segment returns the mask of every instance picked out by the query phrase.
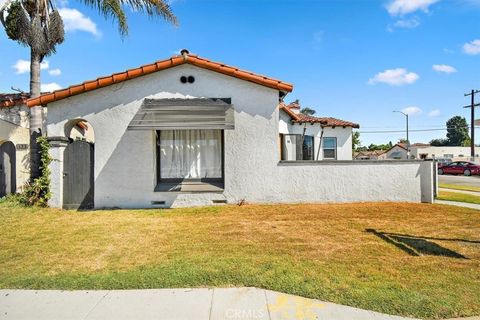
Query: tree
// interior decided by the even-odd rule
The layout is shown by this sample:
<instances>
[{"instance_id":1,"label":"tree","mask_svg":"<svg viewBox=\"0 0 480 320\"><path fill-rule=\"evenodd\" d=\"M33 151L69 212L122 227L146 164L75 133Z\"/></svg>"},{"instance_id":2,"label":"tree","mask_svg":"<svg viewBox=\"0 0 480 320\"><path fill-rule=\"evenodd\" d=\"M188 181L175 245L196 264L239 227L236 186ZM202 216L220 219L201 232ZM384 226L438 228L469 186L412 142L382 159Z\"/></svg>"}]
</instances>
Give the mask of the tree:
<instances>
[{"instance_id":1,"label":"tree","mask_svg":"<svg viewBox=\"0 0 480 320\"><path fill-rule=\"evenodd\" d=\"M360 138L360 132L358 131L354 131L352 135L352 149L355 150L359 147L361 143Z\"/></svg>"},{"instance_id":2,"label":"tree","mask_svg":"<svg viewBox=\"0 0 480 320\"><path fill-rule=\"evenodd\" d=\"M316 112L315 110L308 107L305 107L301 109L300 113L302 113L302 114L311 116L315 114Z\"/></svg>"},{"instance_id":3,"label":"tree","mask_svg":"<svg viewBox=\"0 0 480 320\"><path fill-rule=\"evenodd\" d=\"M448 144L448 140L446 139L432 139L429 143L430 145L435 146L447 146Z\"/></svg>"},{"instance_id":4,"label":"tree","mask_svg":"<svg viewBox=\"0 0 480 320\"><path fill-rule=\"evenodd\" d=\"M64 40L64 28L62 19L58 11L54 6L54 2L50 0L7 0L0 9L0 21L5 29L7 36L11 39L18 42L22 45L30 48L30 99L40 96L40 65L45 57L54 53L57 45L61 44ZM149 16L158 16L176 25L176 18L173 14L167 0L90 0L81 2L95 8L107 18L111 18L117 21L120 34L125 37L129 31L125 11L126 7L130 7L133 11L145 13ZM30 159L31 181L39 176L40 156L37 138L42 135L43 111L41 106L31 107L30 124Z\"/></svg>"},{"instance_id":5,"label":"tree","mask_svg":"<svg viewBox=\"0 0 480 320\"><path fill-rule=\"evenodd\" d=\"M462 146L467 139L470 139L468 132L468 127L467 122L465 118L460 116L455 116L450 119L446 122L447 130L447 135L448 145L453 146Z\"/></svg>"}]
</instances>

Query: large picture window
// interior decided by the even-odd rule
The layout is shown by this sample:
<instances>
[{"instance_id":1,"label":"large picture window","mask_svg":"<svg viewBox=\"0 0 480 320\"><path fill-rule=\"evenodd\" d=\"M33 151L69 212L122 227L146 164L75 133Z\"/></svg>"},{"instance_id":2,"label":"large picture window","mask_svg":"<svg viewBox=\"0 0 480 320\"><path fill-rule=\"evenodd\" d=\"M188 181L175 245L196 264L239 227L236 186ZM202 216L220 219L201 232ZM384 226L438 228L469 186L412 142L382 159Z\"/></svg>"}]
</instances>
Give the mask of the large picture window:
<instances>
[{"instance_id":1,"label":"large picture window","mask_svg":"<svg viewBox=\"0 0 480 320\"><path fill-rule=\"evenodd\" d=\"M218 180L223 178L223 134L222 130L161 130L157 132L158 158L159 182L165 181L186 180L196 180L201 181Z\"/></svg>"},{"instance_id":2,"label":"large picture window","mask_svg":"<svg viewBox=\"0 0 480 320\"><path fill-rule=\"evenodd\" d=\"M337 142L336 138L332 137L324 137L322 143L323 155L323 159L336 159L337 155Z\"/></svg>"}]
</instances>

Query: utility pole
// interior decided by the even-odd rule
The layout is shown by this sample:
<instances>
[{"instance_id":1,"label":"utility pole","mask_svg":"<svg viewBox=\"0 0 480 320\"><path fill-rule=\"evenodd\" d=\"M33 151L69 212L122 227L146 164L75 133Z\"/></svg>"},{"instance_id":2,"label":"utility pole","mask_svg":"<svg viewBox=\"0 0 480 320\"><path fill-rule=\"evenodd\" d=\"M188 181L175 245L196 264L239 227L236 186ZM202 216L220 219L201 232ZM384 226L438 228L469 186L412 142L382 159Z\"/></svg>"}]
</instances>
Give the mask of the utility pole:
<instances>
[{"instance_id":1,"label":"utility pole","mask_svg":"<svg viewBox=\"0 0 480 320\"><path fill-rule=\"evenodd\" d=\"M468 106L463 107L466 108L471 108L471 120L470 124L471 128L471 132L470 136L471 140L471 146L470 144L471 150L471 157L473 162L475 155L475 123L474 125L475 119L475 108L476 106L480 106L480 103L476 104L475 103L475 94L480 93L480 90L474 90L472 89L470 93L468 93L464 94L465 98L467 96L471 96L471 104Z\"/></svg>"},{"instance_id":2,"label":"utility pole","mask_svg":"<svg viewBox=\"0 0 480 320\"><path fill-rule=\"evenodd\" d=\"M410 159L410 149L409 132L409 118L408 114L401 111L396 110L392 112L402 113L406 118L406 135L407 153L407 160Z\"/></svg>"}]
</instances>

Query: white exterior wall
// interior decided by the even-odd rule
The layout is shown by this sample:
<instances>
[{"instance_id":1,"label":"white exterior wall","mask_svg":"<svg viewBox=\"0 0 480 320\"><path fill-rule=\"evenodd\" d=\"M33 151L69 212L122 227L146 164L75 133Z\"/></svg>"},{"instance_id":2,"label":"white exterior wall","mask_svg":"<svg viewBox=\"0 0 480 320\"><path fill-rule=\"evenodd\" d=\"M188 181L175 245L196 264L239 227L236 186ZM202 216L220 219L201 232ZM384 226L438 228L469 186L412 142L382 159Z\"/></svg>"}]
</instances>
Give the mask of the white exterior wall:
<instances>
[{"instance_id":1,"label":"white exterior wall","mask_svg":"<svg viewBox=\"0 0 480 320\"><path fill-rule=\"evenodd\" d=\"M16 146L19 144L25 144L29 146L30 135L29 134L29 129L14 124L0 119L0 144L7 141L11 141ZM20 150L18 148L16 151L16 165L17 191L21 191L22 188L29 178L29 165L30 161L29 154L29 148Z\"/></svg>"},{"instance_id":2,"label":"white exterior wall","mask_svg":"<svg viewBox=\"0 0 480 320\"><path fill-rule=\"evenodd\" d=\"M305 135L314 136L314 148L315 160L323 160L323 155L320 144L321 142L322 129L320 124L292 124L289 116L284 111L280 111L279 120L279 133L286 134L303 134L304 128L306 127ZM337 160L352 160L352 127L340 127L323 127L323 137L333 137L337 138Z\"/></svg>"},{"instance_id":3,"label":"white exterior wall","mask_svg":"<svg viewBox=\"0 0 480 320\"><path fill-rule=\"evenodd\" d=\"M48 104L47 132L49 137L65 136L65 124L72 119L84 119L92 126L95 134L95 208L110 207L138 208L163 207L158 205L152 205L152 201L166 201L165 207L211 205L213 200L227 200L230 204L242 200L261 203L292 202L392 201L407 201L418 202L430 198L421 196L421 186L431 185L422 180L427 166L431 166L431 162L410 162L401 166L373 165L367 166L352 162L345 164L298 164L292 165L279 163L279 130L278 91L217 73L188 65L180 66ZM153 131L128 131L127 126L140 107L144 98L182 98L186 97L218 97L231 98L235 109L235 130L225 130L225 187L223 193L198 193L154 192L156 172L155 136ZM52 206L61 206L63 160L61 148L52 148L52 156L56 159L52 164ZM179 78L183 75L195 77L195 84L181 84ZM344 143L337 142L339 146L347 145L351 155L351 142L346 137Z\"/></svg>"},{"instance_id":4,"label":"white exterior wall","mask_svg":"<svg viewBox=\"0 0 480 320\"><path fill-rule=\"evenodd\" d=\"M435 155L435 158L443 158L449 154L453 155L453 159L462 159L469 158L471 152L469 147L444 146L417 147L413 146L409 149L411 149L411 154L419 159L421 154L428 154L426 158L432 159ZM480 155L480 147L475 147L475 155Z\"/></svg>"}]
</instances>

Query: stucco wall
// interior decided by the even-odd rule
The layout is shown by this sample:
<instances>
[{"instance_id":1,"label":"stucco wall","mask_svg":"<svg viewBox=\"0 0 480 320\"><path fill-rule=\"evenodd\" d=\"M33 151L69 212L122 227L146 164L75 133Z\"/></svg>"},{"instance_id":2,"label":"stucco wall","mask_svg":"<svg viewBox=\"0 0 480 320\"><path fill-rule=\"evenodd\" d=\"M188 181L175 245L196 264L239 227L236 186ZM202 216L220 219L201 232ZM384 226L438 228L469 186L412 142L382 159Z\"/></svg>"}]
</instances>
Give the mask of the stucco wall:
<instances>
[{"instance_id":1,"label":"stucco wall","mask_svg":"<svg viewBox=\"0 0 480 320\"><path fill-rule=\"evenodd\" d=\"M29 129L14 124L4 120L0 120L0 144L6 141L10 141L16 146L19 144L29 145ZM16 167L17 187L17 191L20 191L29 177L29 148L25 149L16 149Z\"/></svg>"},{"instance_id":2,"label":"stucco wall","mask_svg":"<svg viewBox=\"0 0 480 320\"><path fill-rule=\"evenodd\" d=\"M72 119L84 119L92 126L95 136L95 207L161 207L152 205L152 201L165 201L165 207L200 205L211 205L213 200L227 200L231 204L244 199L250 202L314 202L337 201L420 201L421 163L409 164L401 170L393 167L379 170L344 166L320 166L316 165L296 166L280 165L278 138L279 130L278 91L189 65L184 65L48 104L47 132L50 137L65 136L65 124ZM127 126L145 98L197 97L220 97L231 98L235 109L235 130L225 130L225 187L223 193L197 193L153 192L156 182L155 136L153 131L128 131ZM62 148L53 148L52 155L56 160L51 164L52 174L53 206L62 206ZM193 84L181 84L179 78L183 75L193 75L196 79ZM368 184L381 177L373 187ZM395 182L391 183L392 169Z\"/></svg>"},{"instance_id":3,"label":"stucco wall","mask_svg":"<svg viewBox=\"0 0 480 320\"><path fill-rule=\"evenodd\" d=\"M314 148L315 160L323 160L323 154L320 146L322 131L320 124L292 124L289 116L283 111L279 111L279 133L288 134L303 134L305 128L305 135L314 136ZM352 128L348 127L325 127L323 130L323 137L333 137L337 138L337 160L352 160Z\"/></svg>"}]
</instances>

